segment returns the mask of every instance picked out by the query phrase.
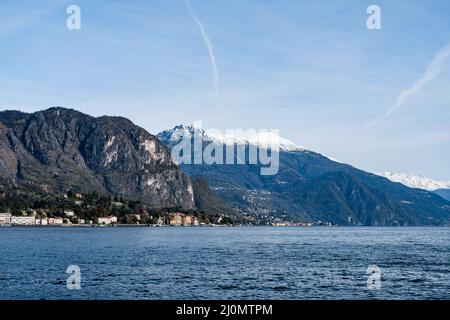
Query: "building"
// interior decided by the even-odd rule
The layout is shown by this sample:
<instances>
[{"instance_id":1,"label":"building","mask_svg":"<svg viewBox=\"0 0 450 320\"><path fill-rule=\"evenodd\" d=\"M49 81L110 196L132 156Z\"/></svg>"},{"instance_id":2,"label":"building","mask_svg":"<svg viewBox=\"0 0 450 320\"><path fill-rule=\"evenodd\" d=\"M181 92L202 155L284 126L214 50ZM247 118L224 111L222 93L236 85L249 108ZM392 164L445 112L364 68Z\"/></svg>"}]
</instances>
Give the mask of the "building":
<instances>
[{"instance_id":1,"label":"building","mask_svg":"<svg viewBox=\"0 0 450 320\"><path fill-rule=\"evenodd\" d=\"M43 225L48 225L48 219L44 218L40 219L36 219L35 223L36 225L40 225L45 226Z\"/></svg>"},{"instance_id":2,"label":"building","mask_svg":"<svg viewBox=\"0 0 450 320\"><path fill-rule=\"evenodd\" d=\"M63 218L56 217L54 218L49 218L48 221L48 225L62 225L63 223Z\"/></svg>"},{"instance_id":3,"label":"building","mask_svg":"<svg viewBox=\"0 0 450 320\"><path fill-rule=\"evenodd\" d=\"M21 216L12 216L11 219L11 224L14 225L22 225L26 226L31 225L35 225L35 221L36 221L35 217Z\"/></svg>"},{"instance_id":4,"label":"building","mask_svg":"<svg viewBox=\"0 0 450 320\"><path fill-rule=\"evenodd\" d=\"M163 218L159 217L158 217L157 221L157 225L159 225L160 226L165 224L165 222Z\"/></svg>"},{"instance_id":5,"label":"building","mask_svg":"<svg viewBox=\"0 0 450 320\"><path fill-rule=\"evenodd\" d=\"M108 225L115 223L117 223L117 217L113 216L108 216L110 217L100 217L97 219L97 223L101 225L101 224Z\"/></svg>"},{"instance_id":6,"label":"building","mask_svg":"<svg viewBox=\"0 0 450 320\"><path fill-rule=\"evenodd\" d=\"M199 224L198 219L196 217L192 217L191 220L191 224L194 226L198 226Z\"/></svg>"},{"instance_id":7,"label":"building","mask_svg":"<svg viewBox=\"0 0 450 320\"><path fill-rule=\"evenodd\" d=\"M83 219L79 219L78 222L78 224L84 224L87 222Z\"/></svg>"},{"instance_id":8,"label":"building","mask_svg":"<svg viewBox=\"0 0 450 320\"><path fill-rule=\"evenodd\" d=\"M12 217L11 213L0 213L0 225L7 225L11 224L11 217Z\"/></svg>"},{"instance_id":9,"label":"building","mask_svg":"<svg viewBox=\"0 0 450 320\"><path fill-rule=\"evenodd\" d=\"M121 202L119 202L115 201L114 203L114 200L111 204L114 206L120 208L118 207L123 207L123 203Z\"/></svg>"},{"instance_id":10,"label":"building","mask_svg":"<svg viewBox=\"0 0 450 320\"><path fill-rule=\"evenodd\" d=\"M181 218L181 224L185 226L187 226L191 225L191 217L188 215L182 215Z\"/></svg>"},{"instance_id":11,"label":"building","mask_svg":"<svg viewBox=\"0 0 450 320\"><path fill-rule=\"evenodd\" d=\"M181 213L175 213L170 216L170 225L178 226L182 225L182 218L183 214Z\"/></svg>"}]
</instances>

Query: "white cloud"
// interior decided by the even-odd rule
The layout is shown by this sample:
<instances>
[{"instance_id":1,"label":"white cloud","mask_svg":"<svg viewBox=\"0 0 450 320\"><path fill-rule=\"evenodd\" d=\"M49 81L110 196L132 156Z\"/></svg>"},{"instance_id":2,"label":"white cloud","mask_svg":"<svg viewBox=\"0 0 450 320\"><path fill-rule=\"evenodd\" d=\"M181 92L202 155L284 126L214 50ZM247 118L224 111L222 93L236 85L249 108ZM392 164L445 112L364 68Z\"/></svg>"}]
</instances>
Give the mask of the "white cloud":
<instances>
[{"instance_id":1,"label":"white cloud","mask_svg":"<svg viewBox=\"0 0 450 320\"><path fill-rule=\"evenodd\" d=\"M198 17L197 17L192 8L189 0L185 0L190 15L193 19L199 28L203 39L206 46L207 47L212 69L214 79L214 83L213 83L216 94L219 90L219 74L214 53L212 42L207 34L203 24Z\"/></svg>"},{"instance_id":2,"label":"white cloud","mask_svg":"<svg viewBox=\"0 0 450 320\"><path fill-rule=\"evenodd\" d=\"M450 45L443 48L434 56L432 60L429 64L421 78L415 81L412 86L405 90L400 93L395 102L387 111L384 115L376 119L369 123L369 127L375 125L379 122L391 116L395 112L402 108L409 99L416 93L421 90L424 85L435 78L443 71L445 62L450 56Z\"/></svg>"}]
</instances>

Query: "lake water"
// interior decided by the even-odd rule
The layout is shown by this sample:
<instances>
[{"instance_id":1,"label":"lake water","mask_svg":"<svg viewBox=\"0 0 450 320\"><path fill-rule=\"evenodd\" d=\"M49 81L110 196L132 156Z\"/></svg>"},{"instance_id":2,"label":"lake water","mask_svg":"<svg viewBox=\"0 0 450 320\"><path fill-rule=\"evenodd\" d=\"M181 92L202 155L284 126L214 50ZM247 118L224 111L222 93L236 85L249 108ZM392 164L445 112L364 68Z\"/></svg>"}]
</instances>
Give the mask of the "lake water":
<instances>
[{"instance_id":1,"label":"lake water","mask_svg":"<svg viewBox=\"0 0 450 320\"><path fill-rule=\"evenodd\" d=\"M0 299L450 299L450 228L237 228L65 228L0 228ZM66 269L70 264L79 266L81 273L81 290L68 290ZM369 265L377 265L381 271L381 289L368 290L366 271Z\"/></svg>"}]
</instances>

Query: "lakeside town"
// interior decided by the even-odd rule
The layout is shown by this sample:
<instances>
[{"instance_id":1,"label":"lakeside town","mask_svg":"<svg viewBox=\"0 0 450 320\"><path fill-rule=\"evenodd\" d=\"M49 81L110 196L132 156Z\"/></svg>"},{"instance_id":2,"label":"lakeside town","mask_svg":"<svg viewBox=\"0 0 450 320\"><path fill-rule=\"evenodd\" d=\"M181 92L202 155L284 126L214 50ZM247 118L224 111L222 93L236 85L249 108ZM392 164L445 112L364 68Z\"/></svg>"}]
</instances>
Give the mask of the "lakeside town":
<instances>
[{"instance_id":1,"label":"lakeside town","mask_svg":"<svg viewBox=\"0 0 450 320\"><path fill-rule=\"evenodd\" d=\"M194 210L183 210L179 208L166 208L158 209L150 208L137 201L103 195L94 192L90 193L78 193L70 190L64 194L45 194L29 189L21 189L16 188L0 192L0 225L5 226L119 226L132 225L137 226L141 225L148 226L195 226L232 224L236 222L233 218L218 213L212 214Z\"/></svg>"},{"instance_id":2,"label":"lakeside town","mask_svg":"<svg viewBox=\"0 0 450 320\"><path fill-rule=\"evenodd\" d=\"M72 210L68 210L64 211L64 217L43 218L38 216L36 210L32 210L31 215L14 216L10 213L0 213L0 225L5 226L96 226L131 225L140 225L141 216L137 214L135 215L136 223L130 224L119 224L116 216L99 217L93 220L89 220L78 218ZM199 222L198 218L178 212L170 215L166 218L157 217L156 224L145 224L143 225L168 226L196 226L207 225L203 222ZM219 219L218 223L220 224L221 220Z\"/></svg>"},{"instance_id":3,"label":"lakeside town","mask_svg":"<svg viewBox=\"0 0 450 320\"><path fill-rule=\"evenodd\" d=\"M95 193L80 193L70 190L64 194L54 195L35 192L29 189L14 189L14 192L0 192L0 226L40 226L44 227L65 226L81 227L110 226L122 227L127 226L162 226L185 227L220 226L272 226L276 227L297 226L331 226L331 223L319 221L313 222L298 222L288 221L268 215L263 215L258 218L243 215L237 216L217 212L213 213L195 210L185 210L178 208L170 208L156 209L147 207L140 202L121 198L102 195Z\"/></svg>"},{"instance_id":4,"label":"lakeside town","mask_svg":"<svg viewBox=\"0 0 450 320\"><path fill-rule=\"evenodd\" d=\"M136 222L124 224L119 222L116 216L99 217L94 220L89 220L78 218L72 210L65 210L65 217L61 217L43 218L38 216L36 210L32 210L30 215L15 216L10 213L0 213L0 226L74 226L159 226L157 227L166 226L188 227L193 226L252 226L252 224L223 224L221 217L214 223L210 223L200 222L197 217L178 212L171 214L166 217L158 217L155 223L141 223L141 215L135 215ZM279 220L273 222L264 224L265 226L280 227L288 227L299 226L303 227L322 226L333 226L328 222L317 221L317 222L300 223L288 222Z\"/></svg>"}]
</instances>

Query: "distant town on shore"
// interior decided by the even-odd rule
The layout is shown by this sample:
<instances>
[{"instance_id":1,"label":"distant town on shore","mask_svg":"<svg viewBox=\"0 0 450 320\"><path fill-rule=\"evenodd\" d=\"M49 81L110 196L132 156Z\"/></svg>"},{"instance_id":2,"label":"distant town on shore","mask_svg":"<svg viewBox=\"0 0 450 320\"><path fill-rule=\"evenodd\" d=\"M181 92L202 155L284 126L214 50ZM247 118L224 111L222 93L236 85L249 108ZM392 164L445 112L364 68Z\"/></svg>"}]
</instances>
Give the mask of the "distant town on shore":
<instances>
[{"instance_id":1,"label":"distant town on shore","mask_svg":"<svg viewBox=\"0 0 450 320\"><path fill-rule=\"evenodd\" d=\"M319 225L331 227L331 223L319 221L302 223L282 220L276 217L271 221L260 222L245 218L237 219L233 216L218 213L212 214L206 212L194 210L183 210L179 208L152 209L142 205L139 201L127 200L118 197L102 196L94 192L86 194L69 191L61 196L52 196L36 201L29 208L22 208L26 201L13 200L12 210L4 208L11 203L11 199L7 199L4 194L0 194L3 201L0 213L0 226L181 226L185 227L212 226L266 225L273 226L312 226Z\"/></svg>"},{"instance_id":2,"label":"distant town on shore","mask_svg":"<svg viewBox=\"0 0 450 320\"><path fill-rule=\"evenodd\" d=\"M102 196L94 192L86 194L69 191L61 196L50 196L35 202L27 208L21 208L26 201L15 199L11 205L12 209L5 210L5 207L12 202L3 195L2 207L0 213L0 225L27 226L78 226L101 225L105 226L120 225L157 225L182 226L225 225L236 223L228 217L220 214L209 214L192 210L182 210L178 208L152 209L142 205L139 201L126 200L118 197Z\"/></svg>"}]
</instances>

